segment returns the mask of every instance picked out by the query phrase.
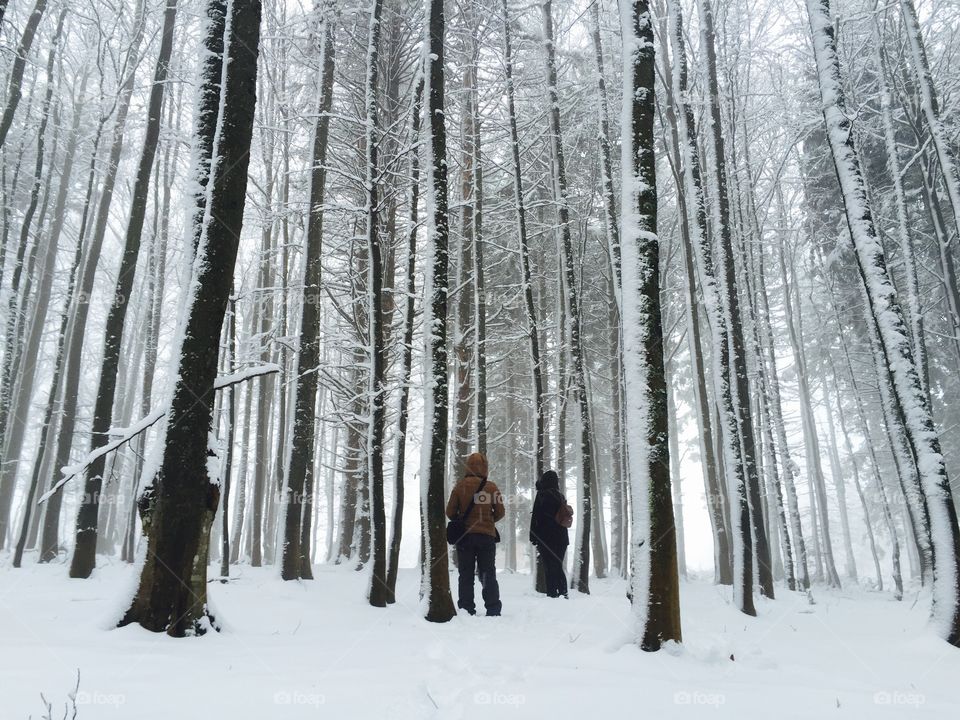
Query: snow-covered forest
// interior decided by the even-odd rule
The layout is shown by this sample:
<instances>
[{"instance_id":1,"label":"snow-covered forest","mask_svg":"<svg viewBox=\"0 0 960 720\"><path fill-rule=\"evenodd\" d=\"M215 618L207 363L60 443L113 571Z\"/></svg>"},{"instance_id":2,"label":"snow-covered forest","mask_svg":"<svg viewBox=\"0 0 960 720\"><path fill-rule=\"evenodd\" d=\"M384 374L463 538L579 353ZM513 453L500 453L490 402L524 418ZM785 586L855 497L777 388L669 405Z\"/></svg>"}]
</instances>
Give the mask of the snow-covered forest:
<instances>
[{"instance_id":1,"label":"snow-covered forest","mask_svg":"<svg viewBox=\"0 0 960 720\"><path fill-rule=\"evenodd\" d=\"M960 4L945 0L0 0L0 687L0 718L488 717L491 712L534 718L590 713L668 717L952 717L960 711L960 480ZM472 617L475 561L489 619ZM459 521L479 544L447 543Z\"/></svg>"}]
</instances>

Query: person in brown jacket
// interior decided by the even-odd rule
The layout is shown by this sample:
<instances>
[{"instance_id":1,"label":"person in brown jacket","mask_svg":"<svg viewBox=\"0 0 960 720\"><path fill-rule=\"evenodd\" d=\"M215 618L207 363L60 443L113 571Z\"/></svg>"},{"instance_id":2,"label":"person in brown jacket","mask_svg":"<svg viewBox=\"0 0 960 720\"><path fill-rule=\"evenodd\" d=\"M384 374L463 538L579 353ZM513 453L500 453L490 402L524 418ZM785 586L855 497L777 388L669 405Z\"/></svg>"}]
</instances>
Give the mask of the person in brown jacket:
<instances>
[{"instance_id":1,"label":"person in brown jacket","mask_svg":"<svg viewBox=\"0 0 960 720\"><path fill-rule=\"evenodd\" d=\"M467 533L456 546L458 557L459 578L458 589L458 606L472 615L476 614L474 594L474 576L479 573L486 616L500 616L502 607L495 567L496 543L499 539L495 523L504 517L505 513L503 498L497 485L488 479L488 462L481 453L473 453L466 459L464 476L453 488L446 507L446 515L451 521L466 511L472 498L475 502L464 522Z\"/></svg>"}]
</instances>

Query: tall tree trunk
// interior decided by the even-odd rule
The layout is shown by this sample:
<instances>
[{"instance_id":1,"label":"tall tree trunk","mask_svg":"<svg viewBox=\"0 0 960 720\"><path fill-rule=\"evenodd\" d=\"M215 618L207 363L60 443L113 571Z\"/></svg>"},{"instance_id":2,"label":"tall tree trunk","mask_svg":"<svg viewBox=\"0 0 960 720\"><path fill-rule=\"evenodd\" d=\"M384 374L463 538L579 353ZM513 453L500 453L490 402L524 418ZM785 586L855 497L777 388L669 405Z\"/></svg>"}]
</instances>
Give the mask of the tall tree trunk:
<instances>
[{"instance_id":1,"label":"tall tree trunk","mask_svg":"<svg viewBox=\"0 0 960 720\"><path fill-rule=\"evenodd\" d=\"M224 442L224 457L222 473L221 511L221 565L220 574L222 583L229 577L230 557L230 539L229 528L230 494L232 487L232 472L236 424L238 415L237 408L236 387L232 386L227 389L225 416L227 425ZM234 372L236 365L236 297L232 294L228 299L224 354L225 371L228 375Z\"/></svg>"},{"instance_id":2,"label":"tall tree trunk","mask_svg":"<svg viewBox=\"0 0 960 720\"><path fill-rule=\"evenodd\" d=\"M226 58L223 77L203 77L204 85L220 83L224 97L219 118L214 125L200 124L199 133L213 133L214 143L205 222L195 254L196 290L187 315L178 376L170 408L161 468L142 504L149 547L135 597L119 625L137 623L154 632L164 631L173 636L204 632L213 621L206 603L207 540L220 493L206 473L212 402L196 402L197 398L212 399L217 371L217 344L230 292L243 218L256 95L256 80L261 8L259 0L232 0L223 41ZM224 0L211 0L207 16L226 12ZM216 45L219 39L208 36L207 50ZM218 24L214 23L207 30L213 35Z\"/></svg>"},{"instance_id":3,"label":"tall tree trunk","mask_svg":"<svg viewBox=\"0 0 960 720\"><path fill-rule=\"evenodd\" d=\"M432 213L429 230L429 243L426 260L423 325L425 338L425 411L422 450L421 486L421 513L424 532L424 550L421 567L421 592L426 604L426 620L433 622L447 622L456 614L449 586L448 561L445 532L445 496L446 446L448 433L447 338L449 239L447 150L445 121L444 54L445 21L443 0L428 0L425 69L427 104L430 181L428 185L428 208Z\"/></svg>"},{"instance_id":4,"label":"tall tree trunk","mask_svg":"<svg viewBox=\"0 0 960 720\"><path fill-rule=\"evenodd\" d=\"M769 375L763 347L763 335L767 336L771 343L766 358L772 355L772 334L769 330L769 310L766 295L763 296L762 313L758 298L757 286L753 280L755 248L759 248L762 262L763 235L755 203L755 189L746 122L744 117L743 174L735 169L732 184L740 199L737 204L740 214L741 231L737 235L742 270L741 274L745 288L745 305L751 339L757 394L757 442L767 446L770 456L769 473L758 472L759 477L769 476L767 496L773 501L767 505L774 509L766 514L777 518L767 524L775 541L779 527L783 530L783 548L786 559L788 588L796 589L792 544L788 530L787 513L779 468L775 459L776 449L773 424L770 419L773 415L773 393L769 389L779 381ZM768 332L761 333L760 323L766 324ZM774 566L779 562L779 557L773 557ZM746 176L742 182L736 177L742 175ZM777 388L777 400L779 403L779 388ZM734 119L731 123L735 129L736 123ZM770 365L775 372L775 362ZM734 152L734 163L738 160ZM781 422L783 417L776 415Z\"/></svg>"},{"instance_id":5,"label":"tall tree trunk","mask_svg":"<svg viewBox=\"0 0 960 720\"><path fill-rule=\"evenodd\" d=\"M872 440L862 395L859 387L844 332L838 332L840 347L843 356L847 379L850 383L857 413L870 457L872 474L880 496L885 524L890 535L892 570L895 588L895 596L898 601L902 598L903 590L900 561L900 547L894 522L882 477L875 444ZM853 456L853 449L844 419L838 376L833 366L833 356L829 355L838 395L838 406L841 429L844 434L845 445L848 455ZM873 550L874 538L866 503L859 479L856 461L852 463L856 486L863 510ZM830 294L830 305L838 330L842 327L837 301L837 293L833 283L825 273ZM820 265L824 266L824 260L818 246L817 254ZM882 589L883 584L878 572L878 589ZM897 452L891 447L896 462Z\"/></svg>"},{"instance_id":6,"label":"tall tree trunk","mask_svg":"<svg viewBox=\"0 0 960 720\"><path fill-rule=\"evenodd\" d=\"M61 394L64 377L64 349L69 328L70 310L75 296L77 281L82 263L84 240L87 223L93 203L93 193L96 170L96 159L106 118L102 115L94 133L85 196L77 240L65 295L66 299L61 316L53 362L51 389L44 421L38 446L38 457L33 470L34 475L48 478L49 466L52 461L56 443L50 442L50 438L57 436L57 423L61 422L56 411L64 403ZM42 524L39 516L28 541L28 547L34 547ZM55 505L59 517L60 496L48 500L44 507L44 520L51 507ZM50 556L41 544L41 563L56 554L56 537L54 540Z\"/></svg>"},{"instance_id":7,"label":"tall tree trunk","mask_svg":"<svg viewBox=\"0 0 960 720\"><path fill-rule=\"evenodd\" d=\"M380 235L379 160L379 128L376 99L379 74L378 62L383 0L373 0L370 18L365 95L366 121L365 125L366 173L366 221L367 251L369 256L367 281L368 299L368 347L367 352L369 408L369 424L367 430L367 451L372 560L367 596L368 602L375 607L386 607L389 592L386 579L386 525L384 501L384 457L386 354L384 335L383 280L384 266L382 244Z\"/></svg>"},{"instance_id":8,"label":"tall tree trunk","mask_svg":"<svg viewBox=\"0 0 960 720\"><path fill-rule=\"evenodd\" d=\"M623 284L622 319L626 413L629 432L627 453L633 505L630 595L635 615L637 639L643 650L658 651L666 641L681 642L681 634L677 548L671 490L668 409L660 294L660 244L657 235L657 204L654 145L655 60L652 18L647 0L635 0L623 15L624 59L624 106L622 137Z\"/></svg>"},{"instance_id":9,"label":"tall tree trunk","mask_svg":"<svg viewBox=\"0 0 960 720\"><path fill-rule=\"evenodd\" d=\"M765 268L765 254L761 248L757 260L759 297L761 302L761 311L757 314L762 328L766 357L766 363L769 367L768 384L770 395L769 408L777 449L783 471L781 476L783 480L790 529L793 534L793 544L796 549L796 572L800 590L808 590L810 585L806 546L799 511L799 504L796 487L799 470L798 466L791 456L784 422L776 356L772 328Z\"/></svg>"},{"instance_id":10,"label":"tall tree trunk","mask_svg":"<svg viewBox=\"0 0 960 720\"><path fill-rule=\"evenodd\" d=\"M472 290L475 296L474 307L475 314L474 323L475 356L476 372L475 406L477 451L487 456L487 331L486 327L487 319L483 229L483 175L480 110L479 75L475 67L470 104L472 112L471 125L472 132L471 145L473 153L472 163L473 171L472 189L473 197L473 250L474 266ZM471 14L473 21L471 36L471 51L477 66L480 56L480 19L475 10Z\"/></svg>"},{"instance_id":11,"label":"tall tree trunk","mask_svg":"<svg viewBox=\"0 0 960 720\"><path fill-rule=\"evenodd\" d=\"M687 574L683 520L682 490L679 439L679 428L676 411L675 397L672 390L672 385L668 383L667 392L668 424L669 447L671 474L671 485L674 517L676 528L676 536L678 569L681 577L686 578Z\"/></svg>"},{"instance_id":12,"label":"tall tree trunk","mask_svg":"<svg viewBox=\"0 0 960 720\"><path fill-rule=\"evenodd\" d=\"M166 271L166 255L169 236L172 173L176 167L180 151L179 143L167 141L164 152L162 177L155 178L155 211L159 216L159 228L150 257L151 297L152 304L142 377L141 402L141 417L145 417L152 409L153 385L158 357L161 327L163 314ZM142 435L137 440L136 463L133 476L133 501L130 508L123 554L127 562L134 562L134 541L137 518L136 499L143 475L146 438ZM168 123L175 131L179 129L179 117L174 111L180 107L179 102L172 101L168 103ZM230 389L230 402L236 407L238 389ZM158 202L159 186L162 182L162 197ZM235 423L231 423L231 433L235 432ZM235 314L235 307L230 311ZM236 361L236 354L231 358Z\"/></svg>"},{"instance_id":13,"label":"tall tree trunk","mask_svg":"<svg viewBox=\"0 0 960 720\"><path fill-rule=\"evenodd\" d=\"M409 419L409 399L412 368L413 340L415 317L415 282L417 247L416 243L419 219L420 171L418 151L411 152L410 168L410 211L407 254L406 281L406 302L405 307L400 396L398 405L397 442L394 466L395 481L394 506L391 541L389 551L387 575L387 602L395 603L403 514L404 492L404 475L406 464L406 437ZM415 144L420 137L422 105L424 84L422 75L417 79L411 115L411 138Z\"/></svg>"},{"instance_id":14,"label":"tall tree trunk","mask_svg":"<svg viewBox=\"0 0 960 720\"><path fill-rule=\"evenodd\" d=\"M609 293L608 304L609 346L611 361L610 386L614 446L611 450L611 466L612 470L611 491L611 565L620 577L628 577L629 563L628 531L629 519L627 508L626 468L624 446L622 354L620 350L620 311L614 295L618 292L611 277L608 283Z\"/></svg>"},{"instance_id":15,"label":"tall tree trunk","mask_svg":"<svg viewBox=\"0 0 960 720\"><path fill-rule=\"evenodd\" d=\"M609 117L603 48L600 27L600 0L591 4L591 21L590 30L593 44L597 78L597 95L599 104L598 121L598 136L604 208L605 230L613 290L610 311L616 332L611 334L613 369L611 389L613 410L613 443L611 454L613 516L611 522L612 563L617 569L625 570L621 552L626 515L623 505L624 440L622 419L623 393L622 367L620 361L620 302L622 285L620 237L613 183L610 141Z\"/></svg>"},{"instance_id":16,"label":"tall tree trunk","mask_svg":"<svg viewBox=\"0 0 960 720\"><path fill-rule=\"evenodd\" d=\"M591 16L590 32L593 45L597 77L598 121L598 138L600 154L600 165L602 177L602 191L605 214L604 218L608 249L618 300L621 287L621 255L619 231L614 193L611 155L608 104L606 90L605 68L600 25L600 1L591 4L590 10Z\"/></svg>"},{"instance_id":17,"label":"tall tree trunk","mask_svg":"<svg viewBox=\"0 0 960 720\"><path fill-rule=\"evenodd\" d=\"M24 348L25 365L21 365L21 371L15 391L16 403L4 453L5 464L2 469L3 475L8 476L12 487L15 480L23 438L26 417L29 410L43 330L48 312L55 267L56 255L66 216L66 205L77 147L83 108L82 102L88 76L84 74L74 109L74 117L68 141L55 205L53 226L37 271L39 282L36 299ZM20 567L23 553L28 543L28 537L36 532L36 511L34 501L40 482L43 451L52 421L58 383L60 351L58 346L54 373L38 446L38 455L33 463L32 472L24 507L23 521L13 561L13 567ZM4 532L0 529L0 545L2 545ZM71 273L71 284L75 273L75 266ZM19 438L13 435L19 426Z\"/></svg>"},{"instance_id":18,"label":"tall tree trunk","mask_svg":"<svg viewBox=\"0 0 960 720\"><path fill-rule=\"evenodd\" d=\"M566 283L564 298L569 325L570 343L570 356L573 367L573 381L579 412L582 503L575 546L573 584L581 593L589 593L590 540L594 480L592 476L591 425L584 356L582 347L579 293L570 224L567 184L560 116L552 10L552 0L546 0L541 5L543 18L549 107L548 111L553 157L553 168L564 279Z\"/></svg>"},{"instance_id":19,"label":"tall tree trunk","mask_svg":"<svg viewBox=\"0 0 960 720\"><path fill-rule=\"evenodd\" d=\"M300 346L295 365L296 384L292 446L285 485L285 513L281 573L282 579L312 578L309 547L301 547L302 529L310 506L301 502L305 497L304 488L312 478L315 461L315 416L320 358L320 314L327 152L335 66L332 18L325 13L320 30L320 61L319 96L314 131L304 266L304 278L300 327ZM328 3L324 2L319 7L329 11Z\"/></svg>"}]
</instances>

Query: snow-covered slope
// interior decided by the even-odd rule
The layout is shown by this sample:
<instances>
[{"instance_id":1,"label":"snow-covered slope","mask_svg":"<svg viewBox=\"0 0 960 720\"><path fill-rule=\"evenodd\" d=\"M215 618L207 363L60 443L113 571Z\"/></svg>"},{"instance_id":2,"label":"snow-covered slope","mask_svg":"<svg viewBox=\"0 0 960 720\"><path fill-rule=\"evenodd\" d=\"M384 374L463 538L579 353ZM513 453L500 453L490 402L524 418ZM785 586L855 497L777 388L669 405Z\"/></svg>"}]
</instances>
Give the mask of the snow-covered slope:
<instances>
[{"instance_id":1,"label":"snow-covered slope","mask_svg":"<svg viewBox=\"0 0 960 720\"><path fill-rule=\"evenodd\" d=\"M888 595L853 590L836 593L815 590L815 604L784 590L776 602L759 601L759 618L751 619L733 610L728 592L701 579L682 585L684 646L650 655L632 645L631 619L623 581L592 582L593 596L549 601L532 592L529 576L500 574L505 614L499 618L459 616L445 626L426 623L418 615L418 573L401 570L398 605L382 611L364 606L364 574L318 565L314 582L282 583L272 569L239 568L236 579L209 589L225 631L198 639L175 640L134 627L106 630L133 576L130 566L102 563L91 580L68 580L65 565L36 566L31 559L15 571L4 557L0 578L0 720L42 716L41 692L52 704L58 718L80 672L77 720L193 719L376 718L698 718L952 718L960 716L960 652L936 637L927 626L927 601L895 603Z\"/></svg>"}]
</instances>

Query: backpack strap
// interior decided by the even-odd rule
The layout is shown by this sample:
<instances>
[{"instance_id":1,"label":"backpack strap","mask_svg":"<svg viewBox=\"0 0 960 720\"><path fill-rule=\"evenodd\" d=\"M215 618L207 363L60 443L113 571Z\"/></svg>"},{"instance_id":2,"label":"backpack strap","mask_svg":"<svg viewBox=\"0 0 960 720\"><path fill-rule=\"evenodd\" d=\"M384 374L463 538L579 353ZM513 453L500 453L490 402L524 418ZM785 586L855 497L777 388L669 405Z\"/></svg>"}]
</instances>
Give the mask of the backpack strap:
<instances>
[{"instance_id":1,"label":"backpack strap","mask_svg":"<svg viewBox=\"0 0 960 720\"><path fill-rule=\"evenodd\" d=\"M466 521L467 518L475 505L476 497L482 490L487 481L487 478L482 478L477 490L473 495L464 512L459 515L459 519Z\"/></svg>"}]
</instances>

